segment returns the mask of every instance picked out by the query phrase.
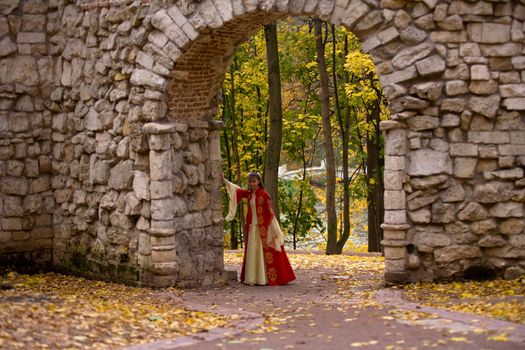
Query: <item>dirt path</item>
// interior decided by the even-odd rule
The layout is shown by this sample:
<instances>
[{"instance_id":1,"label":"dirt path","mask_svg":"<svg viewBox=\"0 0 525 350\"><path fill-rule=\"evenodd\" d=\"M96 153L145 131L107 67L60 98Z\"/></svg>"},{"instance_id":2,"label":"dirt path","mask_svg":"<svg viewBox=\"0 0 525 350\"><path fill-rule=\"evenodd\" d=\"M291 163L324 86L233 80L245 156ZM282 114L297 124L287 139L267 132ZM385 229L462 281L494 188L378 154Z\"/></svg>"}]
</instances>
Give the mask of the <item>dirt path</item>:
<instances>
[{"instance_id":1,"label":"dirt path","mask_svg":"<svg viewBox=\"0 0 525 350\"><path fill-rule=\"evenodd\" d=\"M509 337L509 341L487 340L491 337L497 338L502 331L512 334L523 332L523 326L511 329L504 329L485 324L479 317L462 314L454 319L441 314L433 317L417 311L418 307L411 303L412 310L406 305L397 307L395 300L388 300L390 294L384 293L378 298L375 293L369 293L367 283L373 276L360 276L360 282L342 294L337 284L337 278L326 278L331 270L322 268L296 270L297 280L289 285L276 287L251 287L236 283L226 287L206 290L191 290L183 293L182 301L188 305L208 311L237 315L236 326L170 342L166 341L131 348L138 349L255 349L259 350L282 349L351 349L355 348L396 350L433 348L438 349L525 349L525 342L521 339ZM511 323L500 323L506 326Z\"/></svg>"}]
</instances>

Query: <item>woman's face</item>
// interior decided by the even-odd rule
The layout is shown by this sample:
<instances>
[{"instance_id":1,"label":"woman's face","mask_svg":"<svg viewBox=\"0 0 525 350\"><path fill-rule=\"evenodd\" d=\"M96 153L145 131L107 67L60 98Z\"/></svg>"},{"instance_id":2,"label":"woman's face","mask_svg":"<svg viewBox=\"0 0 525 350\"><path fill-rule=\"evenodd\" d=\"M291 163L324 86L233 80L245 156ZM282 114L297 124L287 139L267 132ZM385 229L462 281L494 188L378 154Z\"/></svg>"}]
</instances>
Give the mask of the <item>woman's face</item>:
<instances>
[{"instance_id":1,"label":"woman's face","mask_svg":"<svg viewBox=\"0 0 525 350\"><path fill-rule=\"evenodd\" d=\"M258 187L260 182L259 182L258 178L251 176L253 177L249 177L248 182L249 188L252 190L256 190Z\"/></svg>"}]
</instances>

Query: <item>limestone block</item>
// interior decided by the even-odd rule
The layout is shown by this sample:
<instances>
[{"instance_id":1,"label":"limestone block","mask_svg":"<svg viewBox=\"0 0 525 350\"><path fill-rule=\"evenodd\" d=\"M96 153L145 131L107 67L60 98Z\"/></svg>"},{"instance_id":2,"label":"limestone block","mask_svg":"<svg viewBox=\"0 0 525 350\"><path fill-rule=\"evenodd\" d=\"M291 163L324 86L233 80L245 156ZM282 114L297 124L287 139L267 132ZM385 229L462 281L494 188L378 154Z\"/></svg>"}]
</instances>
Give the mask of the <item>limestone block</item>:
<instances>
[{"instance_id":1,"label":"limestone block","mask_svg":"<svg viewBox=\"0 0 525 350\"><path fill-rule=\"evenodd\" d=\"M456 210L455 208L455 204L446 204L439 202L432 204L432 223L449 223L455 221L455 214Z\"/></svg>"},{"instance_id":2,"label":"limestone block","mask_svg":"<svg viewBox=\"0 0 525 350\"><path fill-rule=\"evenodd\" d=\"M512 168L514 169L509 169L493 171L488 174L487 174L486 178L489 179L495 178L505 180L515 180L522 179L524 175L524 172L522 168Z\"/></svg>"},{"instance_id":3,"label":"limestone block","mask_svg":"<svg viewBox=\"0 0 525 350\"><path fill-rule=\"evenodd\" d=\"M456 202L460 202L464 200L465 198L465 191L463 186L458 184L450 187L440 193L440 199L445 203Z\"/></svg>"},{"instance_id":4,"label":"limestone block","mask_svg":"<svg viewBox=\"0 0 525 350\"><path fill-rule=\"evenodd\" d=\"M142 69L135 69L131 76L130 81L133 85L144 86L148 86L156 90L164 91L168 83L168 82L165 78L158 75L150 71Z\"/></svg>"},{"instance_id":5,"label":"limestone block","mask_svg":"<svg viewBox=\"0 0 525 350\"><path fill-rule=\"evenodd\" d=\"M379 78L383 87L386 87L390 85L406 81L417 77L417 72L415 66L408 66L407 68L393 72L393 73L385 75L381 75Z\"/></svg>"},{"instance_id":6,"label":"limestone block","mask_svg":"<svg viewBox=\"0 0 525 350\"><path fill-rule=\"evenodd\" d=\"M485 219L487 220L483 220L472 223L470 226L471 231L476 234L482 235L495 234L497 231L497 225L494 219Z\"/></svg>"},{"instance_id":7,"label":"limestone block","mask_svg":"<svg viewBox=\"0 0 525 350\"><path fill-rule=\"evenodd\" d=\"M428 14L418 18L415 22L416 26L424 30L430 30L435 29L435 25L432 14Z\"/></svg>"},{"instance_id":8,"label":"limestone block","mask_svg":"<svg viewBox=\"0 0 525 350\"><path fill-rule=\"evenodd\" d=\"M370 10L367 4L362 1L351 1L350 5L347 9L343 17L342 18L341 23L349 29L353 29L352 28L357 21L366 15Z\"/></svg>"},{"instance_id":9,"label":"limestone block","mask_svg":"<svg viewBox=\"0 0 525 350\"><path fill-rule=\"evenodd\" d=\"M35 59L30 56L20 55L15 58L7 58L0 60L0 84L7 84L18 83L31 86L39 84L40 82L39 76Z\"/></svg>"},{"instance_id":10,"label":"limestone block","mask_svg":"<svg viewBox=\"0 0 525 350\"><path fill-rule=\"evenodd\" d=\"M478 258L482 256L482 252L478 247L469 245L454 245L434 250L434 256L436 263L440 264L444 264L449 263L456 260L474 258Z\"/></svg>"},{"instance_id":11,"label":"limestone block","mask_svg":"<svg viewBox=\"0 0 525 350\"><path fill-rule=\"evenodd\" d=\"M498 109L501 98L497 95L493 95L488 97L471 97L469 101L469 105L472 110L473 111L489 118L494 118Z\"/></svg>"},{"instance_id":12,"label":"limestone block","mask_svg":"<svg viewBox=\"0 0 525 350\"><path fill-rule=\"evenodd\" d=\"M437 200L438 196L434 194L430 194L424 195L421 191L417 191L409 196L408 199L408 206L409 210L416 210L429 205L433 203Z\"/></svg>"},{"instance_id":13,"label":"limestone block","mask_svg":"<svg viewBox=\"0 0 525 350\"><path fill-rule=\"evenodd\" d=\"M456 157L454 160L454 176L457 178L461 178L465 179L469 178L473 178L476 172L477 158Z\"/></svg>"},{"instance_id":14,"label":"limestone block","mask_svg":"<svg viewBox=\"0 0 525 350\"><path fill-rule=\"evenodd\" d=\"M449 177L446 175L430 175L432 176L427 176L419 178L412 178L411 180L411 184L414 189L419 190L427 189L433 187L440 185L446 181Z\"/></svg>"},{"instance_id":15,"label":"limestone block","mask_svg":"<svg viewBox=\"0 0 525 350\"><path fill-rule=\"evenodd\" d=\"M452 161L448 153L436 151L428 149L424 149L420 150L417 150L409 154L409 164L407 173L412 176L424 176L444 173L445 174L452 174Z\"/></svg>"},{"instance_id":16,"label":"limestone block","mask_svg":"<svg viewBox=\"0 0 525 350\"><path fill-rule=\"evenodd\" d=\"M445 61L438 55L434 55L424 59L417 62L416 65L419 74L423 76L439 73L444 71L446 67Z\"/></svg>"},{"instance_id":17,"label":"limestone block","mask_svg":"<svg viewBox=\"0 0 525 350\"><path fill-rule=\"evenodd\" d=\"M473 93L473 94L484 95L488 95L496 93L498 88L498 84L494 80L490 80L488 81L474 81L470 83L469 87L469 91Z\"/></svg>"},{"instance_id":18,"label":"limestone block","mask_svg":"<svg viewBox=\"0 0 525 350\"><path fill-rule=\"evenodd\" d=\"M370 30L382 23L383 23L384 19L383 14L382 16L382 11L376 10L377 11L372 11L367 14L364 18L360 20L354 28L354 31L358 33L361 32L365 32Z\"/></svg>"},{"instance_id":19,"label":"limestone block","mask_svg":"<svg viewBox=\"0 0 525 350\"><path fill-rule=\"evenodd\" d=\"M452 243L451 238L446 234L441 231L436 231L436 233L432 232L417 230L415 237L415 242L419 250L428 252L432 251L436 248L448 246Z\"/></svg>"},{"instance_id":20,"label":"limestone block","mask_svg":"<svg viewBox=\"0 0 525 350\"><path fill-rule=\"evenodd\" d=\"M501 221L501 222L499 226L499 232L502 234L508 235L512 235L521 234L525 229L525 219L521 218L511 218Z\"/></svg>"},{"instance_id":21,"label":"limestone block","mask_svg":"<svg viewBox=\"0 0 525 350\"><path fill-rule=\"evenodd\" d=\"M490 80L490 74L488 66L484 65L472 65L470 69L471 69L471 80Z\"/></svg>"},{"instance_id":22,"label":"limestone block","mask_svg":"<svg viewBox=\"0 0 525 350\"><path fill-rule=\"evenodd\" d=\"M171 151L150 151L150 172L151 180L168 180L172 179L172 168Z\"/></svg>"},{"instance_id":23,"label":"limestone block","mask_svg":"<svg viewBox=\"0 0 525 350\"><path fill-rule=\"evenodd\" d=\"M426 208L424 208L417 210L413 211L409 211L408 214L411 221L417 224L426 224L431 222L431 213L430 209Z\"/></svg>"},{"instance_id":24,"label":"limestone block","mask_svg":"<svg viewBox=\"0 0 525 350\"><path fill-rule=\"evenodd\" d=\"M150 180L149 175L145 172L139 170L135 170L134 173L132 186L135 197L139 200L150 200L150 190L149 186L150 184Z\"/></svg>"},{"instance_id":25,"label":"limestone block","mask_svg":"<svg viewBox=\"0 0 525 350\"><path fill-rule=\"evenodd\" d=\"M2 177L2 181L0 181L0 191L6 194L18 195L23 196L28 193L28 181L26 178L22 178L10 177L6 176Z\"/></svg>"},{"instance_id":26,"label":"limestone block","mask_svg":"<svg viewBox=\"0 0 525 350\"><path fill-rule=\"evenodd\" d=\"M97 155L92 155L90 159L89 176L91 183L96 184L106 184L109 178L110 172L110 166L108 161L101 160L97 160Z\"/></svg>"},{"instance_id":27,"label":"limestone block","mask_svg":"<svg viewBox=\"0 0 525 350\"><path fill-rule=\"evenodd\" d=\"M453 80L451 81L447 81L446 86L446 91L447 95L452 96L464 94L468 92L468 86L466 82L462 80Z\"/></svg>"},{"instance_id":28,"label":"limestone block","mask_svg":"<svg viewBox=\"0 0 525 350\"><path fill-rule=\"evenodd\" d=\"M385 210L384 221L385 223L390 224L406 224L406 211L404 210Z\"/></svg>"},{"instance_id":29,"label":"limestone block","mask_svg":"<svg viewBox=\"0 0 525 350\"><path fill-rule=\"evenodd\" d=\"M488 182L476 185L474 191L473 196L473 200L483 203L495 203L510 200L511 196L512 184L510 183L494 181Z\"/></svg>"},{"instance_id":30,"label":"limestone block","mask_svg":"<svg viewBox=\"0 0 525 350\"><path fill-rule=\"evenodd\" d=\"M171 147L170 139L170 135L168 134L149 134L148 137L149 148L152 150L158 151L162 151L169 150Z\"/></svg>"},{"instance_id":31,"label":"limestone block","mask_svg":"<svg viewBox=\"0 0 525 350\"><path fill-rule=\"evenodd\" d=\"M400 10L396 12L394 19L394 24L399 30L403 30L406 29L412 20L412 18L407 12L403 10Z\"/></svg>"},{"instance_id":32,"label":"limestone block","mask_svg":"<svg viewBox=\"0 0 525 350\"><path fill-rule=\"evenodd\" d=\"M425 40L427 36L427 32L418 28L415 26L411 25L405 29L400 33L400 38L404 43L411 44L411 45L420 43Z\"/></svg>"},{"instance_id":33,"label":"limestone block","mask_svg":"<svg viewBox=\"0 0 525 350\"><path fill-rule=\"evenodd\" d=\"M473 143L494 144L504 144L510 142L510 133L501 131L468 131L468 141ZM502 153L500 148L500 155L512 155L514 154ZM505 147L501 148L506 152L505 151ZM511 152L513 150L508 150Z\"/></svg>"},{"instance_id":34,"label":"limestone block","mask_svg":"<svg viewBox=\"0 0 525 350\"><path fill-rule=\"evenodd\" d=\"M457 15L453 15L445 18L441 21L438 22L437 25L440 29L448 31L455 31L462 30L464 29L463 24L463 22L461 16Z\"/></svg>"},{"instance_id":35,"label":"limestone block","mask_svg":"<svg viewBox=\"0 0 525 350\"><path fill-rule=\"evenodd\" d=\"M467 32L463 30L464 31L435 31L430 34L431 39L435 43L445 43L443 44L452 43L462 43L467 42L468 38L467 37Z\"/></svg>"},{"instance_id":36,"label":"limestone block","mask_svg":"<svg viewBox=\"0 0 525 350\"><path fill-rule=\"evenodd\" d=\"M402 171L392 171L386 170L384 173L384 186L385 190L400 190L402 189L403 179L404 175Z\"/></svg>"},{"instance_id":37,"label":"limestone block","mask_svg":"<svg viewBox=\"0 0 525 350\"><path fill-rule=\"evenodd\" d=\"M19 217L23 216L24 212L24 209L22 205L22 197L16 196L4 196L3 201L3 217Z\"/></svg>"},{"instance_id":38,"label":"limestone block","mask_svg":"<svg viewBox=\"0 0 525 350\"><path fill-rule=\"evenodd\" d=\"M7 36L0 40L0 57L8 56L9 55L17 51L17 45L11 41L11 39Z\"/></svg>"},{"instance_id":39,"label":"limestone block","mask_svg":"<svg viewBox=\"0 0 525 350\"><path fill-rule=\"evenodd\" d=\"M515 202L500 202L491 207L489 212L491 216L500 218L515 217L519 218L523 216L523 204Z\"/></svg>"},{"instance_id":40,"label":"limestone block","mask_svg":"<svg viewBox=\"0 0 525 350\"><path fill-rule=\"evenodd\" d=\"M406 130L402 129L392 129L386 134L385 141L385 154L392 155L396 155L398 156L406 154Z\"/></svg>"},{"instance_id":41,"label":"limestone block","mask_svg":"<svg viewBox=\"0 0 525 350\"><path fill-rule=\"evenodd\" d=\"M485 22L480 23L469 23L468 28L469 37L475 42L483 43L487 44L506 43L510 41L511 26L508 24Z\"/></svg>"},{"instance_id":42,"label":"limestone block","mask_svg":"<svg viewBox=\"0 0 525 350\"><path fill-rule=\"evenodd\" d=\"M173 202L171 198L167 198L163 199L151 199L151 215L152 219L157 220L170 220L174 218L174 211Z\"/></svg>"},{"instance_id":43,"label":"limestone block","mask_svg":"<svg viewBox=\"0 0 525 350\"><path fill-rule=\"evenodd\" d=\"M525 84L505 84L499 86L499 90L502 97L521 97L525 96Z\"/></svg>"},{"instance_id":44,"label":"limestone block","mask_svg":"<svg viewBox=\"0 0 525 350\"><path fill-rule=\"evenodd\" d=\"M478 243L480 247L501 247L505 245L506 245L506 241L499 235L487 235L485 236L479 240L479 243Z\"/></svg>"},{"instance_id":45,"label":"limestone block","mask_svg":"<svg viewBox=\"0 0 525 350\"><path fill-rule=\"evenodd\" d=\"M327 0L319 0L317 11L319 18L326 21L330 19L335 5L335 1Z\"/></svg>"},{"instance_id":46,"label":"limestone block","mask_svg":"<svg viewBox=\"0 0 525 350\"><path fill-rule=\"evenodd\" d=\"M164 180L166 181L152 181L150 186L151 196L152 199L159 199L171 197L173 194L173 181L169 180Z\"/></svg>"},{"instance_id":47,"label":"limestone block","mask_svg":"<svg viewBox=\"0 0 525 350\"><path fill-rule=\"evenodd\" d=\"M486 219L488 216L488 212L483 206L478 203L471 202L466 205L466 207L459 211L457 215L460 220L465 221L477 221Z\"/></svg>"},{"instance_id":48,"label":"limestone block","mask_svg":"<svg viewBox=\"0 0 525 350\"><path fill-rule=\"evenodd\" d=\"M4 230L22 230L22 219L18 217L8 218L7 217L2 219L1 223L3 231Z\"/></svg>"},{"instance_id":49,"label":"limestone block","mask_svg":"<svg viewBox=\"0 0 525 350\"><path fill-rule=\"evenodd\" d=\"M460 113L464 111L465 106L465 102L463 99L457 98L447 98L449 99L444 99L441 104L441 111L446 112L453 112Z\"/></svg>"},{"instance_id":50,"label":"limestone block","mask_svg":"<svg viewBox=\"0 0 525 350\"><path fill-rule=\"evenodd\" d=\"M517 258L521 258L525 257L525 250L521 249L522 248L513 247L509 245L505 245L507 246L492 248L485 248L484 251L486 255L498 257L503 258L509 258L513 259Z\"/></svg>"},{"instance_id":51,"label":"limestone block","mask_svg":"<svg viewBox=\"0 0 525 350\"><path fill-rule=\"evenodd\" d=\"M131 189L132 185L133 175L133 160L127 160L119 163L110 170L110 174L108 182L108 187L118 190L122 190Z\"/></svg>"},{"instance_id":52,"label":"limestone block","mask_svg":"<svg viewBox=\"0 0 525 350\"><path fill-rule=\"evenodd\" d=\"M199 175L198 168L194 165L185 164L182 166L182 170L188 180L188 184L192 185L196 185L199 181Z\"/></svg>"},{"instance_id":53,"label":"limestone block","mask_svg":"<svg viewBox=\"0 0 525 350\"><path fill-rule=\"evenodd\" d=\"M521 45L514 43L504 43L506 44L488 45L481 45L481 51L483 56L488 57L512 57L521 54Z\"/></svg>"},{"instance_id":54,"label":"limestone block","mask_svg":"<svg viewBox=\"0 0 525 350\"><path fill-rule=\"evenodd\" d=\"M412 65L416 62L428 56L432 51L432 46L427 43L423 43L416 46L410 47L405 49L400 52L393 58L392 62L395 68L399 69L403 69Z\"/></svg>"},{"instance_id":55,"label":"limestone block","mask_svg":"<svg viewBox=\"0 0 525 350\"><path fill-rule=\"evenodd\" d=\"M188 211L187 205L185 201L179 196L175 196L172 198L173 214L177 217L184 216Z\"/></svg>"},{"instance_id":56,"label":"limestone block","mask_svg":"<svg viewBox=\"0 0 525 350\"><path fill-rule=\"evenodd\" d=\"M305 4L303 8L302 13L306 15L307 14L313 14L318 4L318 0L306 0ZM338 5L336 2L336 6Z\"/></svg>"},{"instance_id":57,"label":"limestone block","mask_svg":"<svg viewBox=\"0 0 525 350\"><path fill-rule=\"evenodd\" d=\"M416 94L419 98L434 101L438 100L441 95L444 84L441 82L437 82L433 81L431 82L419 83L412 86L410 90L410 94Z\"/></svg>"},{"instance_id":58,"label":"limestone block","mask_svg":"<svg viewBox=\"0 0 525 350\"><path fill-rule=\"evenodd\" d=\"M393 191L395 190L385 190L384 193L384 197L385 209L391 210L404 209L406 204L405 191L401 190Z\"/></svg>"},{"instance_id":59,"label":"limestone block","mask_svg":"<svg viewBox=\"0 0 525 350\"><path fill-rule=\"evenodd\" d=\"M453 156L474 156L474 157L478 155L478 145L469 143L451 143L450 146L450 155Z\"/></svg>"},{"instance_id":60,"label":"limestone block","mask_svg":"<svg viewBox=\"0 0 525 350\"><path fill-rule=\"evenodd\" d=\"M461 63L456 66L452 67L448 67L443 74L443 78L447 80L455 80L459 79L468 80L470 76L470 73L469 66L463 63Z\"/></svg>"},{"instance_id":61,"label":"limestone block","mask_svg":"<svg viewBox=\"0 0 525 350\"><path fill-rule=\"evenodd\" d=\"M507 108L507 110L525 110L525 98L508 98L503 101L503 106Z\"/></svg>"},{"instance_id":62,"label":"limestone block","mask_svg":"<svg viewBox=\"0 0 525 350\"><path fill-rule=\"evenodd\" d=\"M416 131L431 130L439 127L440 123L439 118L427 115L416 115L406 120L411 131Z\"/></svg>"},{"instance_id":63,"label":"limestone block","mask_svg":"<svg viewBox=\"0 0 525 350\"><path fill-rule=\"evenodd\" d=\"M384 249L385 257L386 261L391 260L399 259L403 259L403 262L406 256L406 248L404 247L385 247Z\"/></svg>"},{"instance_id":64,"label":"limestone block","mask_svg":"<svg viewBox=\"0 0 525 350\"><path fill-rule=\"evenodd\" d=\"M516 144L516 145L510 144L512 145L499 145L498 148L499 154L503 156L523 156L524 153L525 155L525 145Z\"/></svg>"},{"instance_id":65,"label":"limestone block","mask_svg":"<svg viewBox=\"0 0 525 350\"><path fill-rule=\"evenodd\" d=\"M117 156L121 158L128 158L129 156L129 137L125 137L118 143L117 150Z\"/></svg>"}]
</instances>

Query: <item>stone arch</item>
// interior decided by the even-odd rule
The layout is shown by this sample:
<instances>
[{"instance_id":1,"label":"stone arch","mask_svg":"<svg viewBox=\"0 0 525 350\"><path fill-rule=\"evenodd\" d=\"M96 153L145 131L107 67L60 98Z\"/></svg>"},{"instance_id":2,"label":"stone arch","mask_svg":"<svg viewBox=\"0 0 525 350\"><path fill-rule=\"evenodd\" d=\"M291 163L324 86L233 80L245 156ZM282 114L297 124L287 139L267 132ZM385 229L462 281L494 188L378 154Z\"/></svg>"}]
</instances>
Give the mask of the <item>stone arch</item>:
<instances>
[{"instance_id":1,"label":"stone arch","mask_svg":"<svg viewBox=\"0 0 525 350\"><path fill-rule=\"evenodd\" d=\"M420 62L423 78L444 71L444 60L437 54L435 45L429 38L428 34L406 24L408 39L400 40L400 33L393 20L396 13L393 9L382 8L359 1L349 1L338 3L334 1L295 1L275 3L264 1L250 3L210 0L197 5L191 14L184 15L177 5L159 10L151 16L152 31L148 37L150 44L162 37L165 49L169 47L174 62L172 76L164 89L169 92L163 109L165 121L191 124L195 121L207 121L216 115L218 103L216 97L236 48L264 24L279 18L304 15L318 18L342 25L358 34L363 41L363 47L384 70L381 75L384 85L390 85L418 77L417 69L411 64L426 58L427 62ZM404 236L408 227L403 204L396 203L387 207L386 228L396 236L384 241L389 271L386 278L393 282L406 279L404 263L406 257ZM406 153L406 125L394 122L386 124L395 138L394 162L401 162ZM404 201L404 194L400 185L389 189L387 196L389 201ZM397 112L404 112L406 101L397 101ZM218 156L209 164L218 172L220 165ZM209 138L214 137L213 143L218 146L218 133L211 132ZM403 178L403 170L388 175ZM387 63L395 57L394 65ZM438 62L438 69L430 68ZM220 220L220 211L215 216Z\"/></svg>"},{"instance_id":2,"label":"stone arch","mask_svg":"<svg viewBox=\"0 0 525 350\"><path fill-rule=\"evenodd\" d=\"M416 79L420 83L428 81L427 86L421 86L418 92L425 99L430 95L439 95L442 83L434 83L436 76L445 70L446 64L430 34L412 25L410 15L395 3L381 5L359 1L332 1L236 2L212 0L200 4L186 17L176 5L166 9L161 9L152 16L153 33L163 32L179 50L175 50L174 73L167 88L169 92L165 119L178 122L195 119L206 120L215 116L217 103L214 99L220 87L231 57L240 43L244 41L262 25L278 18L303 15L321 18L335 24L341 24L358 35L363 40L363 49L370 53L376 64L383 85L387 90L396 119L413 110L429 108L431 103L419 98L404 96L408 88L397 84ZM407 126L403 122L391 121L383 124L387 132L386 176L389 180L385 194L386 207L385 224L386 238L383 242L387 263L386 279L391 282L407 280L407 267L406 232L409 228L402 185L405 174L404 167L407 148ZM432 164L423 156L418 162L430 175L449 172L450 159L439 153L441 164ZM427 117L435 123L437 116Z\"/></svg>"},{"instance_id":3,"label":"stone arch","mask_svg":"<svg viewBox=\"0 0 525 350\"><path fill-rule=\"evenodd\" d=\"M14 240L26 231L18 217L16 201L33 193L43 179L54 202L46 207L46 242L40 242L39 232L30 235L31 249L37 252L41 243L49 253L51 228L53 265L63 270L157 286L207 284L224 280L218 172L220 168L219 135L221 125L210 118L216 113L215 96L236 46L262 23L283 16L309 15L346 26L363 40L363 49L372 55L392 112L392 119L382 123L386 141L385 160L385 281L396 282L462 276L472 268L490 269L510 277L524 273L523 169L525 165L525 87L523 44L525 5L501 1L381 0L207 0L200 2L179 2L175 5L126 1L43 5L37 0L27 0L22 9L31 13L47 13L51 24L43 35L50 51L42 51L41 36L22 33L20 51L7 44L10 58L0 60L0 82L19 99L18 94L36 95L35 90L20 88L35 85L34 76L14 77L8 67L37 69L27 49L44 56L37 66L45 86L40 93L50 120L41 123L53 132L42 155L48 160L41 174L9 175L4 183L31 184L24 193L11 193L7 185L1 186L2 194L14 195L2 217L2 237L9 237L3 255L13 253L22 245ZM13 145L33 142L22 122L10 117L8 128ZM18 158L3 149L2 159Z\"/></svg>"}]
</instances>

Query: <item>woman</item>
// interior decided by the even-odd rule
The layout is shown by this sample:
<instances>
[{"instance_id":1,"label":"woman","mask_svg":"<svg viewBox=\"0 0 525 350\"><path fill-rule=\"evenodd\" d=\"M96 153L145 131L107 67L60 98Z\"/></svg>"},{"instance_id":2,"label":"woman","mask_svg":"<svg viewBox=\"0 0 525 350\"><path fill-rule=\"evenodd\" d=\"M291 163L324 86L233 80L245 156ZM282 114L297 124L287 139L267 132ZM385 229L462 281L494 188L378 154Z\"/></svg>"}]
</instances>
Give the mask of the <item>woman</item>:
<instances>
[{"instance_id":1,"label":"woman","mask_svg":"<svg viewBox=\"0 0 525 350\"><path fill-rule=\"evenodd\" d=\"M248 176L249 190L244 190L223 178L230 201L228 214L226 220L231 221L235 216L237 205L244 197L249 202L245 230L246 235L244 256L241 274L241 281L247 285L284 285L296 278L284 249L284 236L274 215L271 208L271 199L268 193L263 188L261 177L259 173L250 173Z\"/></svg>"}]
</instances>

